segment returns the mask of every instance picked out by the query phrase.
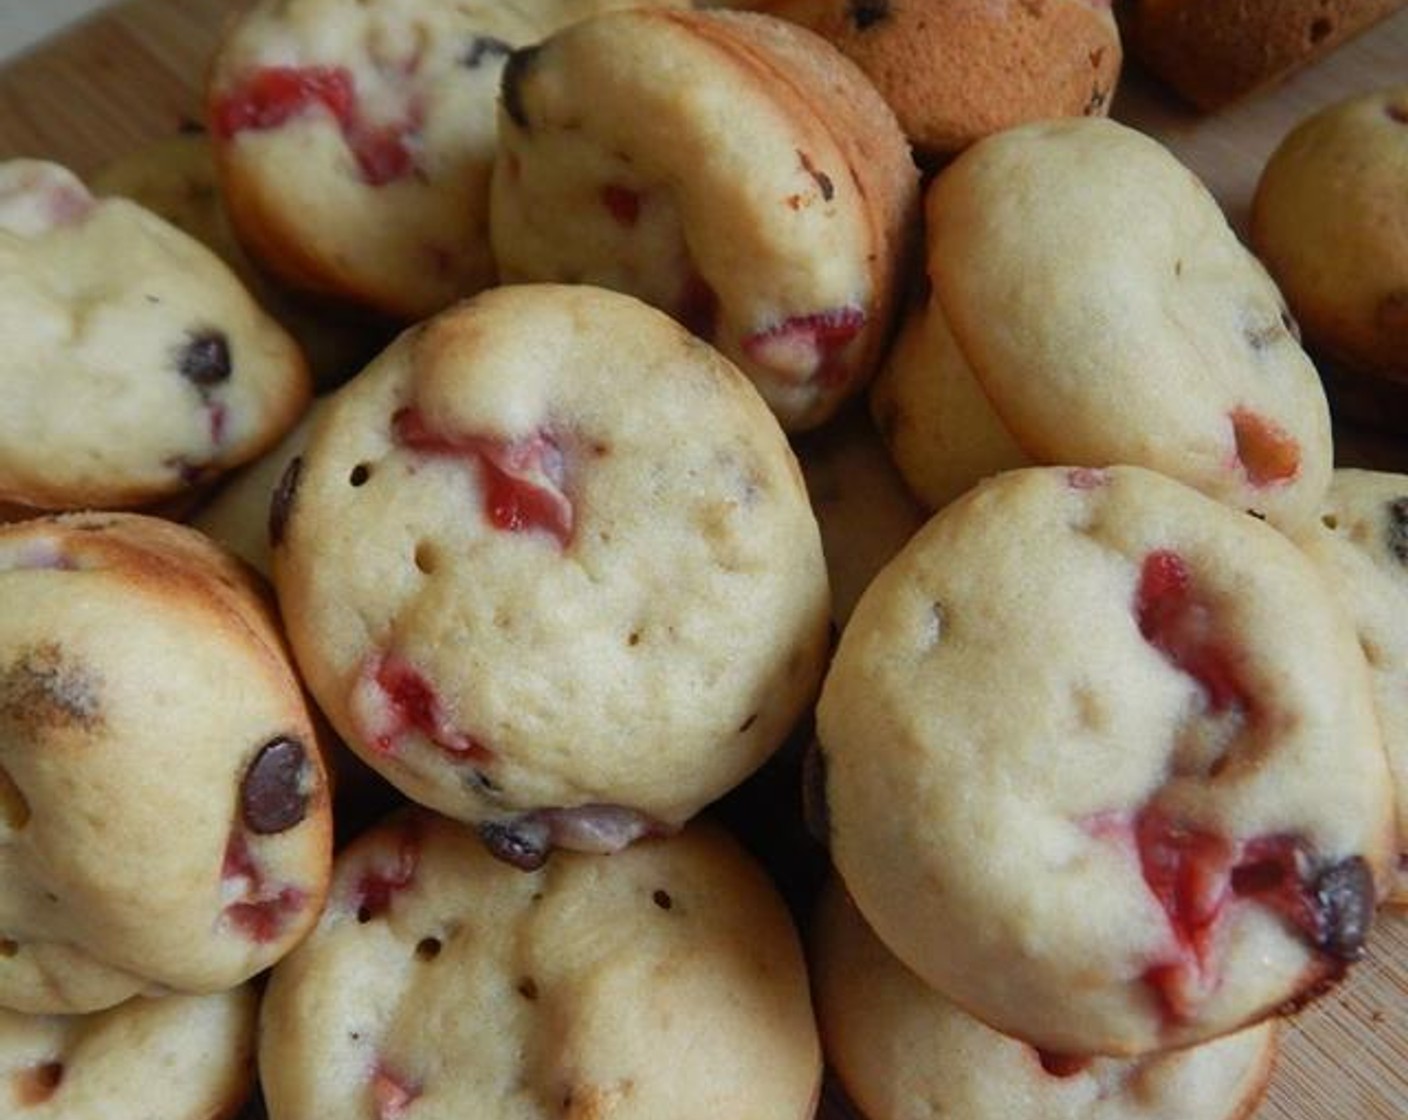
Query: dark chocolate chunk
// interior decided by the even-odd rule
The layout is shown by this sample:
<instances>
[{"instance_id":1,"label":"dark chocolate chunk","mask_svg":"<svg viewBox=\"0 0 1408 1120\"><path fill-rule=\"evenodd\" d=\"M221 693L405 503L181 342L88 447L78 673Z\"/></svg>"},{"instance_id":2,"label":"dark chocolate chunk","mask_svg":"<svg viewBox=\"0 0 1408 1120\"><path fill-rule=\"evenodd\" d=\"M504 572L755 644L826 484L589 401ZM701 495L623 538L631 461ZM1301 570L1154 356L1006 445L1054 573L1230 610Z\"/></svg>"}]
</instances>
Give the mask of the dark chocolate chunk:
<instances>
[{"instance_id":1,"label":"dark chocolate chunk","mask_svg":"<svg viewBox=\"0 0 1408 1120\"><path fill-rule=\"evenodd\" d=\"M303 464L302 456L296 456L290 461L272 494L268 520L268 533L271 546L278 547L284 540L288 520L299 483Z\"/></svg>"},{"instance_id":2,"label":"dark chocolate chunk","mask_svg":"<svg viewBox=\"0 0 1408 1120\"><path fill-rule=\"evenodd\" d=\"M512 45L494 36L475 36L470 46L460 61L468 68L478 68L488 57L500 57L512 53L513 49Z\"/></svg>"},{"instance_id":3,"label":"dark chocolate chunk","mask_svg":"<svg viewBox=\"0 0 1408 1120\"><path fill-rule=\"evenodd\" d=\"M1375 884L1369 866L1362 856L1354 856L1325 868L1316 877L1313 888L1315 906L1319 921L1318 949L1337 960L1354 961L1362 956L1376 904Z\"/></svg>"},{"instance_id":4,"label":"dark chocolate chunk","mask_svg":"<svg viewBox=\"0 0 1408 1120\"><path fill-rule=\"evenodd\" d=\"M285 831L299 824L306 817L309 798L308 761L305 749L297 740L281 736L262 747L246 770L240 789L241 816L246 827L255 834L268 835Z\"/></svg>"},{"instance_id":5,"label":"dark chocolate chunk","mask_svg":"<svg viewBox=\"0 0 1408 1120\"><path fill-rule=\"evenodd\" d=\"M516 49L510 53L501 77L501 97L504 108L510 119L520 128L526 130L530 127L522 101L522 84L540 49L537 45Z\"/></svg>"},{"instance_id":6,"label":"dark chocolate chunk","mask_svg":"<svg viewBox=\"0 0 1408 1120\"><path fill-rule=\"evenodd\" d=\"M851 0L847 12L857 31L864 31L886 19L890 13L889 0Z\"/></svg>"},{"instance_id":7,"label":"dark chocolate chunk","mask_svg":"<svg viewBox=\"0 0 1408 1120\"><path fill-rule=\"evenodd\" d=\"M180 374L197 387L209 388L228 380L232 371L228 339L223 332L213 329L189 331L186 341L179 350L177 361Z\"/></svg>"}]
</instances>

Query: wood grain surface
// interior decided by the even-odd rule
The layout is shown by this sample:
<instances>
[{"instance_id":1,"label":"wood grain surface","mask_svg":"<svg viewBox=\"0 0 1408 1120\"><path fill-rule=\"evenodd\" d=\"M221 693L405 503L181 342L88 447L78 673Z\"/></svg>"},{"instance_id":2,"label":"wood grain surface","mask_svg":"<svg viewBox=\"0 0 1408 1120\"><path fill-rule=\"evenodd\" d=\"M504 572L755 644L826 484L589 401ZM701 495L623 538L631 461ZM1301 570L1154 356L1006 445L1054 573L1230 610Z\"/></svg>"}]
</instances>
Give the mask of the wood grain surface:
<instances>
[{"instance_id":1,"label":"wood grain surface","mask_svg":"<svg viewBox=\"0 0 1408 1120\"><path fill-rule=\"evenodd\" d=\"M84 176L146 141L171 134L184 122L200 119L200 81L231 0L136 0L100 15L10 63L0 74L0 159L23 155L57 159ZM1408 1116L1408 916L1385 912L1372 938L1369 955L1343 986L1289 1021L1271 1087L1256 1120L1402 1120ZM1237 229L1243 229L1248 204L1265 158L1295 122L1333 99L1408 80L1408 14L1406 10L1283 85L1213 116L1200 116L1181 106L1129 67L1114 105L1116 116L1159 137L1209 184ZM1341 428L1336 449L1340 462L1408 470L1408 449L1401 440ZM838 1120L847 1115L843 1105L829 1098L822 1106L822 1120Z\"/></svg>"}]
</instances>

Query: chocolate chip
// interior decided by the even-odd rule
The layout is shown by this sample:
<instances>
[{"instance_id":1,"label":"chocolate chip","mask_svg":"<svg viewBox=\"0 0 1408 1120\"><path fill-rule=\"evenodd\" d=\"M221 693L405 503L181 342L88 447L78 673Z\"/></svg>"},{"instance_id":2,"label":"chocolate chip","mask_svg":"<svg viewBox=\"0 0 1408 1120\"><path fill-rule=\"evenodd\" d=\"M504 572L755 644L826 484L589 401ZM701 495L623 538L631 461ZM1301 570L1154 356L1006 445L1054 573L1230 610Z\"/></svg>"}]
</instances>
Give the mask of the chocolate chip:
<instances>
[{"instance_id":1,"label":"chocolate chip","mask_svg":"<svg viewBox=\"0 0 1408 1120\"><path fill-rule=\"evenodd\" d=\"M864 31L886 19L890 13L889 0L851 0L847 10L849 16L857 30Z\"/></svg>"},{"instance_id":2,"label":"chocolate chip","mask_svg":"<svg viewBox=\"0 0 1408 1120\"><path fill-rule=\"evenodd\" d=\"M540 49L537 45L514 50L509 55L501 77L501 97L504 108L510 119L520 128L526 130L530 127L522 101L522 84Z\"/></svg>"},{"instance_id":3,"label":"chocolate chip","mask_svg":"<svg viewBox=\"0 0 1408 1120\"><path fill-rule=\"evenodd\" d=\"M307 786L308 759L304 748L296 739L280 737L263 746L245 772L240 791L241 816L246 827L255 834L268 835L285 831L299 824L307 814L309 796Z\"/></svg>"},{"instance_id":4,"label":"chocolate chip","mask_svg":"<svg viewBox=\"0 0 1408 1120\"><path fill-rule=\"evenodd\" d=\"M487 57L501 57L512 53L513 49L511 44L492 36L475 36L469 48L461 59L462 64L468 68L478 68Z\"/></svg>"},{"instance_id":5,"label":"chocolate chip","mask_svg":"<svg viewBox=\"0 0 1408 1120\"><path fill-rule=\"evenodd\" d=\"M211 329L190 332L178 355L177 362L180 374L197 387L208 388L224 382L231 376L231 360L228 340L223 332Z\"/></svg>"},{"instance_id":6,"label":"chocolate chip","mask_svg":"<svg viewBox=\"0 0 1408 1120\"><path fill-rule=\"evenodd\" d=\"M302 456L296 456L290 461L273 492L268 517L268 532L270 544L276 548L283 543L288 520L301 477L303 462Z\"/></svg>"},{"instance_id":7,"label":"chocolate chip","mask_svg":"<svg viewBox=\"0 0 1408 1120\"><path fill-rule=\"evenodd\" d=\"M1389 551L1400 564L1408 565L1408 494L1393 499L1386 504L1387 525L1386 530L1386 545Z\"/></svg>"},{"instance_id":8,"label":"chocolate chip","mask_svg":"<svg viewBox=\"0 0 1408 1120\"><path fill-rule=\"evenodd\" d=\"M479 824L478 831L482 841L493 856L521 870L532 871L544 866L550 850L549 829L545 824L529 816L507 821L486 821Z\"/></svg>"},{"instance_id":9,"label":"chocolate chip","mask_svg":"<svg viewBox=\"0 0 1408 1120\"><path fill-rule=\"evenodd\" d=\"M1375 909L1375 887L1369 865L1361 856L1354 856L1323 869L1315 879L1313 893L1319 924L1318 949L1334 958L1345 961L1352 961L1361 958Z\"/></svg>"}]
</instances>

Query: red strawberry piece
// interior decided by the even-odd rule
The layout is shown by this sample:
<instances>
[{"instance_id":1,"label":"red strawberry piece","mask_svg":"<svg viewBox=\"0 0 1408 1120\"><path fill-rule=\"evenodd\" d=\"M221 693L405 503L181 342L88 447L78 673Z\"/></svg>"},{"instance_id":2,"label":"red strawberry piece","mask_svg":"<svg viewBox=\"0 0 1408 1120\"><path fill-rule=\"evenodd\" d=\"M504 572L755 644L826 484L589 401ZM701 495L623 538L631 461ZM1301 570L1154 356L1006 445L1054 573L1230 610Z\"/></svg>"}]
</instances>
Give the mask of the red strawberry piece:
<instances>
[{"instance_id":1,"label":"red strawberry piece","mask_svg":"<svg viewBox=\"0 0 1408 1120\"><path fill-rule=\"evenodd\" d=\"M376 187L406 177L415 170L415 161L408 139L420 126L419 113L411 111L399 122L373 125L360 116L353 75L346 68L322 66L299 67L275 66L255 70L239 86L216 102L211 119L216 135L228 140L244 130L263 131L277 128L319 106L334 116L366 182Z\"/></svg>"},{"instance_id":2,"label":"red strawberry piece","mask_svg":"<svg viewBox=\"0 0 1408 1120\"><path fill-rule=\"evenodd\" d=\"M1300 463L1300 448L1294 437L1272 421L1247 409L1239 408L1230 414L1238 462L1253 486L1260 488L1290 481L1298 475Z\"/></svg>"},{"instance_id":3,"label":"red strawberry piece","mask_svg":"<svg viewBox=\"0 0 1408 1120\"><path fill-rule=\"evenodd\" d=\"M565 456L552 434L542 430L514 441L469 434L444 434L432 430L419 410L400 409L391 419L395 438L401 445L424 454L466 458L478 464L483 482L485 516L495 528L511 533L545 532L564 548L570 540L574 523L574 508L565 491L567 469Z\"/></svg>"},{"instance_id":4,"label":"red strawberry piece","mask_svg":"<svg viewBox=\"0 0 1408 1120\"><path fill-rule=\"evenodd\" d=\"M486 762L492 758L491 752L475 738L455 727L433 686L418 669L393 654L382 654L369 659L363 670L361 688L369 687L381 696L374 720L366 721L362 731L365 739L373 749L384 754L394 754L405 735L418 732L441 750L457 760Z\"/></svg>"},{"instance_id":5,"label":"red strawberry piece","mask_svg":"<svg viewBox=\"0 0 1408 1120\"><path fill-rule=\"evenodd\" d=\"M866 325L866 314L861 307L846 306L815 313L790 317L744 339L742 344L745 355L758 364L799 382L815 379L833 385L843 382L848 372L841 354Z\"/></svg>"},{"instance_id":6,"label":"red strawberry piece","mask_svg":"<svg viewBox=\"0 0 1408 1120\"><path fill-rule=\"evenodd\" d=\"M1194 678L1201 687L1211 712L1251 711L1251 701L1237 674L1234 659L1217 635L1214 613L1199 595L1186 562L1176 552L1161 550L1150 553L1143 561L1136 597L1135 611L1140 634L1180 670Z\"/></svg>"},{"instance_id":7,"label":"red strawberry piece","mask_svg":"<svg viewBox=\"0 0 1408 1120\"><path fill-rule=\"evenodd\" d=\"M1057 1053L1037 1048L1035 1052L1042 1069L1050 1076L1058 1078L1066 1078L1078 1075L1088 1068L1092 1059L1084 1056Z\"/></svg>"},{"instance_id":8,"label":"red strawberry piece","mask_svg":"<svg viewBox=\"0 0 1408 1120\"><path fill-rule=\"evenodd\" d=\"M355 913L359 922L364 923L388 913L395 895L410 886L415 877L419 860L419 836L413 828L403 830L393 852L389 856L380 850L358 877L354 890Z\"/></svg>"},{"instance_id":9,"label":"red strawberry piece","mask_svg":"<svg viewBox=\"0 0 1408 1120\"><path fill-rule=\"evenodd\" d=\"M1075 467L1068 470L1066 475L1068 487L1077 490L1094 490L1106 484L1109 477L1107 472L1099 468Z\"/></svg>"},{"instance_id":10,"label":"red strawberry piece","mask_svg":"<svg viewBox=\"0 0 1408 1120\"><path fill-rule=\"evenodd\" d=\"M54 1060L35 1064L18 1069L11 1075L13 1096L21 1107L35 1107L49 1102L57 1091L64 1077L65 1068L62 1062Z\"/></svg>"},{"instance_id":11,"label":"red strawberry piece","mask_svg":"<svg viewBox=\"0 0 1408 1120\"><path fill-rule=\"evenodd\" d=\"M639 220L642 201L641 193L618 184L606 184L599 190L602 203L617 223L626 228L633 228Z\"/></svg>"},{"instance_id":12,"label":"red strawberry piece","mask_svg":"<svg viewBox=\"0 0 1408 1120\"><path fill-rule=\"evenodd\" d=\"M233 895L234 899L223 907L223 918L234 930L259 943L270 943L282 936L292 918L303 910L308 900L305 892L294 886L273 886L268 883L263 871L257 864L242 832L235 830L230 836L224 858L222 873L227 897Z\"/></svg>"},{"instance_id":13,"label":"red strawberry piece","mask_svg":"<svg viewBox=\"0 0 1408 1120\"><path fill-rule=\"evenodd\" d=\"M377 1120L398 1120L405 1115L408 1108L421 1094L422 1090L408 1079L393 1070L384 1062L378 1062L374 1068L371 1077L371 1092L376 1111Z\"/></svg>"}]
</instances>

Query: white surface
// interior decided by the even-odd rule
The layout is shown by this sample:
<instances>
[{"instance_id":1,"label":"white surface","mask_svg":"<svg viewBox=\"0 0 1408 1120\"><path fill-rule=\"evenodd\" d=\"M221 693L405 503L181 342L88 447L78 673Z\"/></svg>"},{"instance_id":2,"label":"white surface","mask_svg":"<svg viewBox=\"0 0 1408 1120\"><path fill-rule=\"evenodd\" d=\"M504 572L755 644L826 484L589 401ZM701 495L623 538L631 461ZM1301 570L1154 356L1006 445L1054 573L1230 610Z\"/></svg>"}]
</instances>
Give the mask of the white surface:
<instances>
[{"instance_id":1,"label":"white surface","mask_svg":"<svg viewBox=\"0 0 1408 1120\"><path fill-rule=\"evenodd\" d=\"M111 6L118 0L0 0L0 62L6 61L71 23L103 7Z\"/></svg>"}]
</instances>

